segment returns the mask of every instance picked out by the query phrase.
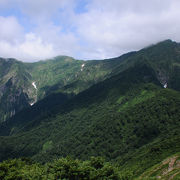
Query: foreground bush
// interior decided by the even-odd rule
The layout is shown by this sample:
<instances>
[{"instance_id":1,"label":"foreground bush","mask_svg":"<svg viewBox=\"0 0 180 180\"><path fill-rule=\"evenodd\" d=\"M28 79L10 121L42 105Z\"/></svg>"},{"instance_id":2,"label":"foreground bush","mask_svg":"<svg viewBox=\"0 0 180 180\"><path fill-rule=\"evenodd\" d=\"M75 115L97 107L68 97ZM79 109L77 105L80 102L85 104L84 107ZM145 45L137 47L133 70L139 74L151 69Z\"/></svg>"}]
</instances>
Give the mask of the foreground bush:
<instances>
[{"instance_id":1,"label":"foreground bush","mask_svg":"<svg viewBox=\"0 0 180 180\"><path fill-rule=\"evenodd\" d=\"M70 158L63 158L56 160L55 161L51 163L47 163L44 165L33 162L29 159L26 158L22 159L16 159L3 161L0 165L0 179L9 180L44 180L46 179L51 180L58 179L83 180L110 179L114 180L119 179L117 168L109 163L105 162L102 158L98 157L92 157L90 160L86 161L74 160Z\"/></svg>"}]
</instances>

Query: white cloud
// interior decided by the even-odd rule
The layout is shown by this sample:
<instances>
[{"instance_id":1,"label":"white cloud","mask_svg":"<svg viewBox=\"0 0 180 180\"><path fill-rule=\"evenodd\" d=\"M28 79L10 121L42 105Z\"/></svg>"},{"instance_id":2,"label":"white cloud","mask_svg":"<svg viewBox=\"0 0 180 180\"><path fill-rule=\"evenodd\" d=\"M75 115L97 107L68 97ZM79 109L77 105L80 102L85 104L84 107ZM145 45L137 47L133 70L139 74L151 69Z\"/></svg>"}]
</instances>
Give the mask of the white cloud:
<instances>
[{"instance_id":1,"label":"white cloud","mask_svg":"<svg viewBox=\"0 0 180 180\"><path fill-rule=\"evenodd\" d=\"M53 49L53 45L49 43L43 42L43 40L39 37L32 33L30 33L25 35L25 41L21 44L19 44L18 48L22 54L20 55L24 56L24 58L28 57L35 60L41 58L51 57L55 55L55 53Z\"/></svg>"},{"instance_id":2,"label":"white cloud","mask_svg":"<svg viewBox=\"0 0 180 180\"><path fill-rule=\"evenodd\" d=\"M80 13L76 13L75 9L77 4L83 0L27 0L0 0L0 10L3 11L6 9L12 12L11 16L4 16L0 14L0 24L1 28L0 37L0 56L17 58L21 60L37 60L47 58L58 55L68 55L83 59L98 59L118 56L123 53L133 50L137 50L153 43L170 38L177 41L180 41L180 19L180 0L153 0L149 1L139 0L113 0L109 1L105 0L86 0L87 3L86 10ZM20 15L14 14L14 9L19 12Z\"/></svg>"},{"instance_id":3,"label":"white cloud","mask_svg":"<svg viewBox=\"0 0 180 180\"><path fill-rule=\"evenodd\" d=\"M43 59L48 57L52 57L56 55L56 54L53 49L53 45L44 43L40 37L36 37L35 35L30 33L31 34L26 34L23 41L21 42L12 43L5 40L1 40L0 42L0 46L1 56L4 57L12 57L20 60L31 61L37 60L39 59Z\"/></svg>"},{"instance_id":4,"label":"white cloud","mask_svg":"<svg viewBox=\"0 0 180 180\"><path fill-rule=\"evenodd\" d=\"M21 40L21 35L23 32L23 28L20 26L15 17L11 17L3 18L5 17L0 17L0 40L3 41L7 41L13 43L14 43L18 40Z\"/></svg>"},{"instance_id":5,"label":"white cloud","mask_svg":"<svg viewBox=\"0 0 180 180\"><path fill-rule=\"evenodd\" d=\"M72 50L77 48L76 44L76 40L72 34L62 34L61 32L61 28L51 25L46 24L46 28L44 28L44 26L36 28L34 32L30 32L26 33L23 31L23 27L20 25L15 17L11 17L3 18L5 17L0 17L1 30L0 37L0 56L8 58L8 57L12 57L16 58L20 60L28 61L32 61L49 58L61 54L70 54L74 51ZM70 46L74 45L74 48Z\"/></svg>"},{"instance_id":6,"label":"white cloud","mask_svg":"<svg viewBox=\"0 0 180 180\"><path fill-rule=\"evenodd\" d=\"M120 53L125 52L132 50L136 50L155 42L170 38L179 41L180 39L180 34L179 30L180 26L179 20L180 14L180 2L176 0L172 1L168 0L163 1L157 0L150 1L136 0L132 0L128 1L122 0L121 1L117 0L108 1L104 0L94 0L88 7L88 12L79 16L79 25L78 31L89 44L97 50L99 49L99 55L94 57L101 57L101 54L106 57L118 56ZM89 55L91 56L91 52Z\"/></svg>"}]
</instances>

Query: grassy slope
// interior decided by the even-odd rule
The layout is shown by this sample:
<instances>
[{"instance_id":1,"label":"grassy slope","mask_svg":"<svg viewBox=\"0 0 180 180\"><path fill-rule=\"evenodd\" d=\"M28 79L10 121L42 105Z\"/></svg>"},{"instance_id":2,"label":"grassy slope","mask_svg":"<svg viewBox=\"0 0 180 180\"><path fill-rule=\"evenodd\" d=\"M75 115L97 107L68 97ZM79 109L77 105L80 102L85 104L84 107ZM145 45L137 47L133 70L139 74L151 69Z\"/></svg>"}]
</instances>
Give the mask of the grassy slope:
<instances>
[{"instance_id":1,"label":"grassy slope","mask_svg":"<svg viewBox=\"0 0 180 180\"><path fill-rule=\"evenodd\" d=\"M92 85L107 78L116 66L120 66L118 65L129 56L131 56L131 54L125 55L121 57L107 60L99 61L94 60L90 61L76 60L70 57L63 56L59 56L51 60L36 62L38 63L27 63L26 65L29 71L32 75L33 80L35 81L38 88L38 99L40 99L52 92L60 92L67 93L72 94L70 93L76 94L88 88Z\"/></svg>"},{"instance_id":2,"label":"grassy slope","mask_svg":"<svg viewBox=\"0 0 180 180\"><path fill-rule=\"evenodd\" d=\"M180 153L175 153L177 154L174 154L169 157L168 157L158 164L155 165L148 169L141 175L136 179L157 179L157 178L166 180L171 179L177 180L180 179Z\"/></svg>"},{"instance_id":3,"label":"grassy slope","mask_svg":"<svg viewBox=\"0 0 180 180\"><path fill-rule=\"evenodd\" d=\"M42 61L35 63L23 63L14 59L0 59L0 122L7 120L11 116L18 112L20 110L27 107L31 104L53 93L61 92L61 93L73 95L78 93L83 90L88 88L92 85L107 78L111 73L113 69L129 56L133 53L128 54L113 60L97 61L88 61L76 60L72 58L64 56L60 56L50 60ZM34 82L37 87L37 90L33 87L32 82ZM84 64L84 67L81 66Z\"/></svg>"}]
</instances>

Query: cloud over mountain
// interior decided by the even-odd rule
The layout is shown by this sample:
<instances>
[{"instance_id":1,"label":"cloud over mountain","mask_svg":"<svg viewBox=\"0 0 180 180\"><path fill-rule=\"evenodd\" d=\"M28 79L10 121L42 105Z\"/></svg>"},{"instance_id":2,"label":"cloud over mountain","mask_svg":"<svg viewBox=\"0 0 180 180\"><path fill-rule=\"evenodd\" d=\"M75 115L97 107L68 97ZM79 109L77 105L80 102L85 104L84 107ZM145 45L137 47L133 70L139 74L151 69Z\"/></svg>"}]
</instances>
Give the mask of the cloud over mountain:
<instances>
[{"instance_id":1,"label":"cloud over mountain","mask_svg":"<svg viewBox=\"0 0 180 180\"><path fill-rule=\"evenodd\" d=\"M140 0L132 0L128 1L122 0L114 0L110 1L104 0L52 0L54 1L42 0L37 1L33 0L22 1L24 0L0 0L0 23L1 27L0 40L0 56L5 57L14 57L26 61L30 61L42 59L63 54L83 59L99 59L117 56L128 51L140 49L140 48L165 39L172 39L180 42L180 25L179 21L180 11L179 12L180 2L177 0L164 0L163 2L159 0L146 1Z\"/></svg>"}]
</instances>

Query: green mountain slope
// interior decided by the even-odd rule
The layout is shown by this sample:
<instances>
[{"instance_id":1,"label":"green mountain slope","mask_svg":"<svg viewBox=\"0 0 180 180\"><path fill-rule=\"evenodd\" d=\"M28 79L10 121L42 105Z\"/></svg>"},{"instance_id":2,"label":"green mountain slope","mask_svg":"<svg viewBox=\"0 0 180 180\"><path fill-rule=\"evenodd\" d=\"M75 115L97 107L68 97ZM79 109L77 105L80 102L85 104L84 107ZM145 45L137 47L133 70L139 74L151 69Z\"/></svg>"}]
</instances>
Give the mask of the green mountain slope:
<instances>
[{"instance_id":1,"label":"green mountain slope","mask_svg":"<svg viewBox=\"0 0 180 180\"><path fill-rule=\"evenodd\" d=\"M86 61L80 60L76 60L70 57L63 56L59 56L55 58L50 60L42 61L35 63L27 63L26 65L34 80L38 88L38 99L40 99L52 92L60 92L72 94L77 94L82 91L88 88L92 85L109 77L113 70L122 63L129 57L135 53L129 53L120 57L112 59L106 60L92 60Z\"/></svg>"},{"instance_id":2,"label":"green mountain slope","mask_svg":"<svg viewBox=\"0 0 180 180\"><path fill-rule=\"evenodd\" d=\"M134 52L126 54L118 58L108 60L100 61L80 61L67 57L58 57L53 60L45 61L34 63L26 64L28 70L31 74L38 88L36 91L38 100L45 96L54 92L58 97L58 93L66 95L70 97L86 89L94 84L107 78L113 76L130 68L144 63L151 67L154 72L154 75L160 83L162 87L169 87L178 91L180 82L178 73L180 72L180 69L177 67L180 60L180 45L177 43L170 40L166 40L155 45L141 50L138 52ZM36 117L30 115L35 114L39 114L32 112L35 107L28 111L29 113L28 118L26 118L25 122L29 121ZM18 114L18 118L14 116L13 120L15 120L14 124L16 124L16 118L20 122L19 124L22 128L24 125L24 117L20 119ZM41 103L44 108L38 113L40 114L42 113L47 114L46 106L47 103L42 101ZM48 97L48 101L53 102L55 98ZM63 101L57 100L56 106L60 105ZM52 104L51 109L55 109ZM10 127L9 122L6 126ZM3 131L0 132L3 134Z\"/></svg>"},{"instance_id":3,"label":"green mountain slope","mask_svg":"<svg viewBox=\"0 0 180 180\"><path fill-rule=\"evenodd\" d=\"M48 87L39 92L39 97L43 96L43 90L46 95L51 94L31 107L18 113L12 118L1 124L0 129L1 133L0 144L0 161L9 158L30 157L37 161L44 162L49 162L56 158L69 156L83 160L89 159L92 156L101 156L110 161L118 164L118 171L122 179L141 178L157 178L149 172L166 158L180 152L180 103L179 80L179 44L168 40L147 48L135 53L129 54L113 60L110 67L110 60L106 60L102 62L92 61L88 62L92 65L85 65L83 70L79 72L83 76L72 77L68 82L61 85L59 81L55 82ZM96 75L98 68L93 69L94 63L99 63L98 67L102 70L106 69L106 73L97 75L97 79L92 82L91 78L93 79ZM89 68L95 75L86 77L85 67ZM166 176L174 175L179 169L176 169ZM33 72L33 67L29 67L28 72ZM82 64L77 66L82 69ZM155 172L160 176L161 172ZM89 86L86 87L86 82ZM57 98L56 102L53 101Z\"/></svg>"},{"instance_id":4,"label":"green mountain slope","mask_svg":"<svg viewBox=\"0 0 180 180\"><path fill-rule=\"evenodd\" d=\"M80 92L88 88L94 84L105 79L110 76L114 68L122 62L128 57L134 53L131 53L111 60L97 61L88 61L76 60L72 58L65 56L60 56L50 60L42 61L35 63L23 63L13 59L0 59L0 97L1 101L0 110L1 115L0 118L0 122L7 120L10 117L20 110L34 104L48 95L59 92L66 94L68 93L71 96Z\"/></svg>"},{"instance_id":5,"label":"green mountain slope","mask_svg":"<svg viewBox=\"0 0 180 180\"><path fill-rule=\"evenodd\" d=\"M167 40L159 43L150 47L146 48L143 49L134 54L134 55L127 58L124 66L134 66L134 64L139 63L143 63L145 62L151 66L154 70L159 81L162 85L176 90L180 90L180 78L179 80L180 74L180 65L179 67L180 61L180 44L172 41L171 40ZM117 68L117 73L119 69L120 68Z\"/></svg>"},{"instance_id":6,"label":"green mountain slope","mask_svg":"<svg viewBox=\"0 0 180 180\"><path fill-rule=\"evenodd\" d=\"M85 159L91 156L102 156L109 160L113 160L126 167L126 162L132 162L128 159L133 159L131 155L139 150L138 155L143 159L147 156L146 162L152 160L154 150L156 151L156 141L158 143L161 154L151 163L147 163L140 171L137 171L142 164L138 165L135 163L139 162L140 158L136 159L131 173L137 172L136 176L141 174L144 170L150 167L172 153L180 152L180 145L178 139L179 135L180 93L169 89L162 89L157 78L155 73L152 68L145 64L134 67L100 83L81 93L70 100L65 105L59 106L58 114L50 114L46 117L42 116L35 120L30 122L22 129L13 135L8 137L1 137L0 141L1 145L0 155L1 159L11 158L25 156L29 156L41 161L49 161L55 158L69 155L76 158ZM166 139L167 143L160 143ZM176 142L176 146L172 145ZM145 147L145 152L143 151Z\"/></svg>"},{"instance_id":7,"label":"green mountain slope","mask_svg":"<svg viewBox=\"0 0 180 180\"><path fill-rule=\"evenodd\" d=\"M133 66L137 63L142 63L146 61L155 71L157 77L163 86L167 86L180 91L179 83L180 85L180 59L180 46L178 43L167 40L148 48L143 49L137 52L129 53L117 58L100 61L88 61L76 60L70 57L64 56L59 56L53 59L34 63L24 63L11 59L1 59L0 80L0 89L1 103L7 105L5 106L1 105L1 115L0 122L4 121L20 110L31 105L47 96L48 95L59 92L72 95L77 94L95 84L121 72ZM22 102L16 104L15 102Z\"/></svg>"},{"instance_id":8,"label":"green mountain slope","mask_svg":"<svg viewBox=\"0 0 180 180\"><path fill-rule=\"evenodd\" d=\"M0 128L0 135L4 135L3 136L7 135L11 135L18 132L20 130L27 124L33 120L34 121L40 117L48 116L48 114L52 114L51 110L52 111L55 113L54 111L56 107L58 107L64 103L69 99L69 96L65 94L59 93L55 93L57 94L52 93L52 94L48 96L41 100L40 100L31 107L25 108L23 110L16 114L12 117L4 122L1 123Z\"/></svg>"},{"instance_id":9,"label":"green mountain slope","mask_svg":"<svg viewBox=\"0 0 180 180\"><path fill-rule=\"evenodd\" d=\"M161 162L152 167L147 170L140 176L136 179L166 179L164 180L172 179L176 180L180 179L180 170L179 172L180 164L180 154L178 153L165 159Z\"/></svg>"}]
</instances>

